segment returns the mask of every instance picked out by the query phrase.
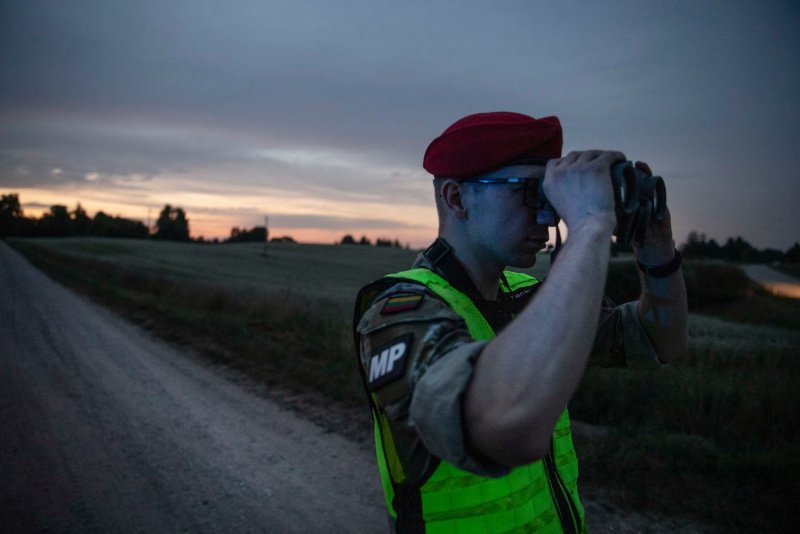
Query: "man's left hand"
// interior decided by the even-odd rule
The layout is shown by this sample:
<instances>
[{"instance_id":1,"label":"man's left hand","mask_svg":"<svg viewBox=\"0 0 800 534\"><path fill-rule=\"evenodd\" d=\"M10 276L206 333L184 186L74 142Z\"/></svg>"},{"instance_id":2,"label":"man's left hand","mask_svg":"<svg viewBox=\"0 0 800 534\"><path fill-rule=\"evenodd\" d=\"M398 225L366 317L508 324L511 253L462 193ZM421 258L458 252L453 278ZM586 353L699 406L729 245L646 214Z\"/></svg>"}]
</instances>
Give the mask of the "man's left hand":
<instances>
[{"instance_id":1,"label":"man's left hand","mask_svg":"<svg viewBox=\"0 0 800 534\"><path fill-rule=\"evenodd\" d=\"M671 218L668 207L665 210L665 215L662 220L658 220L654 217L652 217L647 227L645 241L642 246L638 246L635 240L632 243L637 260L643 264L652 266L665 264L670 262L674 257L675 246L672 233L671 222ZM652 172L648 164L637 160L635 167L652 177Z\"/></svg>"}]
</instances>

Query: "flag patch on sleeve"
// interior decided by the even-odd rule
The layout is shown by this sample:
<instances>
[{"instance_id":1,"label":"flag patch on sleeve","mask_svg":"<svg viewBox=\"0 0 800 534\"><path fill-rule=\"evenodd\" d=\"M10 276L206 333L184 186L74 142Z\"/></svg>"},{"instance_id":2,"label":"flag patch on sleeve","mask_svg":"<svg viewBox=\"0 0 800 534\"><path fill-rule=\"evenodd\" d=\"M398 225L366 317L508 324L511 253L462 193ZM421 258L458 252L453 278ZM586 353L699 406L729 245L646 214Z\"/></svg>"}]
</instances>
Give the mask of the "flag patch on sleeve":
<instances>
[{"instance_id":1,"label":"flag patch on sleeve","mask_svg":"<svg viewBox=\"0 0 800 534\"><path fill-rule=\"evenodd\" d=\"M422 294L406 293L392 296L385 303L381 311L381 315L396 313L416 309L421 303L424 297Z\"/></svg>"}]
</instances>

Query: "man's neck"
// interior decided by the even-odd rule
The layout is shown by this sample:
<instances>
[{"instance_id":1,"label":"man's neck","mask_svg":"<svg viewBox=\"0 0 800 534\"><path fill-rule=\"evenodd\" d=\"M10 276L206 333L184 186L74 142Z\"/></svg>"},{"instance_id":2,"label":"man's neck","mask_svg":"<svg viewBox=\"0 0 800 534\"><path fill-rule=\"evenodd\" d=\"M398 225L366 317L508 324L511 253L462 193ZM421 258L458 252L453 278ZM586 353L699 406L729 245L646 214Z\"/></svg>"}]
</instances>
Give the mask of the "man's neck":
<instances>
[{"instance_id":1,"label":"man's neck","mask_svg":"<svg viewBox=\"0 0 800 534\"><path fill-rule=\"evenodd\" d=\"M452 252L464 268L477 289L484 299L491 301L497 300L499 291L499 282L504 266L493 262L488 262L477 256L469 247L462 243L459 243L457 238L444 237L452 249Z\"/></svg>"}]
</instances>

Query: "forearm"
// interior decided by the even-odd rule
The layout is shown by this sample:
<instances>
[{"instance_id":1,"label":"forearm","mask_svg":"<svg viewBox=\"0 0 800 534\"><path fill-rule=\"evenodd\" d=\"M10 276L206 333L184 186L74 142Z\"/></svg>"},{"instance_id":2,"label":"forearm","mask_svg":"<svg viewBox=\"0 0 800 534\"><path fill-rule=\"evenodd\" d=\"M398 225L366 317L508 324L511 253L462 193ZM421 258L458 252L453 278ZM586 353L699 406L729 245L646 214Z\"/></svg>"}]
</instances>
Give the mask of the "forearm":
<instances>
[{"instance_id":1,"label":"forearm","mask_svg":"<svg viewBox=\"0 0 800 534\"><path fill-rule=\"evenodd\" d=\"M577 387L584 370L596 331L608 264L610 227L606 221L594 221L572 231L538 296L507 329L486 346L477 363L474 376L465 401L465 418L470 441L479 451L497 461L513 465L530 461L546 452L553 426Z\"/></svg>"},{"instance_id":2,"label":"forearm","mask_svg":"<svg viewBox=\"0 0 800 534\"><path fill-rule=\"evenodd\" d=\"M685 285L681 269L664 277L654 277L640 272L641 295L639 301L639 315L643 325L655 348L661 362L666 363L685 354L688 349L688 336L687 321L688 309ZM669 253L660 252L657 256L646 256L640 253L639 260L646 265L654 265L668 263L674 256L674 245L671 245Z\"/></svg>"}]
</instances>

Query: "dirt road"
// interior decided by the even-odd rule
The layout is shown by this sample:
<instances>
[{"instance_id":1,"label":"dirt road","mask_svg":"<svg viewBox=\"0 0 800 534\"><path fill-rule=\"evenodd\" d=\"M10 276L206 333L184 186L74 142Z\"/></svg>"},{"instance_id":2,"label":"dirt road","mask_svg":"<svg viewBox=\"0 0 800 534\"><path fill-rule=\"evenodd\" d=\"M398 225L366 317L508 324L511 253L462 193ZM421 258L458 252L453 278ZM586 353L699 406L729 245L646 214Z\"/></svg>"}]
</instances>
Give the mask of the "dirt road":
<instances>
[{"instance_id":1,"label":"dirt road","mask_svg":"<svg viewBox=\"0 0 800 534\"><path fill-rule=\"evenodd\" d=\"M777 271L765 265L747 265L742 268L748 276L765 287L776 295L794 298L800 298L800 281L789 275Z\"/></svg>"},{"instance_id":2,"label":"dirt road","mask_svg":"<svg viewBox=\"0 0 800 534\"><path fill-rule=\"evenodd\" d=\"M162 343L48 279L0 241L0 532L380 532L386 529L373 455L340 437L326 432L227 380L208 367Z\"/></svg>"}]
</instances>

